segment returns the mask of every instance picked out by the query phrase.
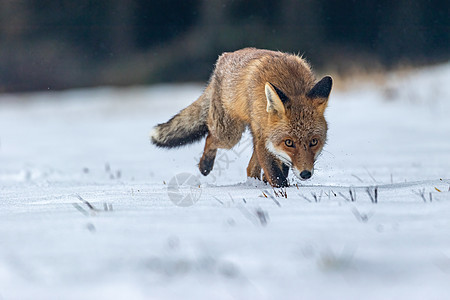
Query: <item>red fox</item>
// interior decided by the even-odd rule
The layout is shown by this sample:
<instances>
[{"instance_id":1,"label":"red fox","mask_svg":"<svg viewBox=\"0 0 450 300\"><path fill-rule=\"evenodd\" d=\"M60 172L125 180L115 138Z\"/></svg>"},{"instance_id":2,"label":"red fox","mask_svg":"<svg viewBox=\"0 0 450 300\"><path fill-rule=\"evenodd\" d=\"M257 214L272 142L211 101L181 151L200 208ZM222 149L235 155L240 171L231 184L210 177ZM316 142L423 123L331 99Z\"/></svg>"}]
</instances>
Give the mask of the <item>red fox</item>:
<instances>
[{"instance_id":1,"label":"red fox","mask_svg":"<svg viewBox=\"0 0 450 300\"><path fill-rule=\"evenodd\" d=\"M156 126L151 136L152 143L159 147L174 148L198 141L207 134L203 155L199 163L200 172L205 176L209 174L213 167L217 149L230 149L238 143L245 129L249 128L253 138L253 152L247 170L247 176L263 180L275 187L284 187L289 185L287 178L289 169L301 180L309 179L313 173L314 164L326 141L327 133L327 125L324 115L332 85L332 77L326 76L317 82L308 63L299 56L280 52L250 48L246 48L234 52L222 54L218 59L208 84L202 95L194 102L166 122Z\"/></svg>"}]
</instances>

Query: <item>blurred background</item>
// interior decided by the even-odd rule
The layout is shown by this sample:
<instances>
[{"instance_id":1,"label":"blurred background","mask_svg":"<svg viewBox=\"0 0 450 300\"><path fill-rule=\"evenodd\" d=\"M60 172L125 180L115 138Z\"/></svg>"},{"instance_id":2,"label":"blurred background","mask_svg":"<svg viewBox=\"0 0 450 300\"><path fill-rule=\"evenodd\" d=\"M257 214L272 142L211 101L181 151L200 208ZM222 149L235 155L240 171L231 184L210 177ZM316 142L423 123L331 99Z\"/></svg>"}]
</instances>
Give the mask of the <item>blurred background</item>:
<instances>
[{"instance_id":1,"label":"blurred background","mask_svg":"<svg viewBox=\"0 0 450 300\"><path fill-rule=\"evenodd\" d=\"M206 81L218 56L223 52L250 46L303 54L319 72L331 72L345 76L360 71L385 70L407 66L418 66L449 61L450 47L449 0L414 0L341 1L309 0L304 1L286 0L274 1L258 0L133 0L0 0L0 92L13 92L62 89L109 85L119 86L138 85L166 82Z\"/></svg>"}]
</instances>

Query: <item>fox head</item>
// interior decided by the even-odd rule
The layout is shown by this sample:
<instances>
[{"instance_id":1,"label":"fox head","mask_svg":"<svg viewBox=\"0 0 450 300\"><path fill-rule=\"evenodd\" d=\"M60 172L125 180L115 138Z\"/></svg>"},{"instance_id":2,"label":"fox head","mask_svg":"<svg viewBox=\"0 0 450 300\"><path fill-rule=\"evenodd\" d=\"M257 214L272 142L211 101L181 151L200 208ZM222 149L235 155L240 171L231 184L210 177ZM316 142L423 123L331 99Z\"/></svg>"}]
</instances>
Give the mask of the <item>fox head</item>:
<instances>
[{"instance_id":1,"label":"fox head","mask_svg":"<svg viewBox=\"0 0 450 300\"><path fill-rule=\"evenodd\" d=\"M265 84L265 93L267 101L268 124L266 132L267 137L266 142L266 149L285 164L291 168L296 176L303 181L310 178L314 171L314 164L316 159L319 155L326 141L327 135L327 124L324 116L324 112L327 105L332 86L332 79L329 75L319 81L308 91L300 95L289 95L289 97L277 87L269 82Z\"/></svg>"}]
</instances>

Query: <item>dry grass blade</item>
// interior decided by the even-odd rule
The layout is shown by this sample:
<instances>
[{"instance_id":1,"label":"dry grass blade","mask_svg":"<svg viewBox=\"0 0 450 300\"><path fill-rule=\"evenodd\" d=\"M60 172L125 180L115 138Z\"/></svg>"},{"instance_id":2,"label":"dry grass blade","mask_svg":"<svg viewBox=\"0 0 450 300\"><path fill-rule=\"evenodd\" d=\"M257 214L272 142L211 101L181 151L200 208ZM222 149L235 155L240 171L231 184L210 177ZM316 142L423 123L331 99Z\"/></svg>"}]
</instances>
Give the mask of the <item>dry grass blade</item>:
<instances>
[{"instance_id":1,"label":"dry grass blade","mask_svg":"<svg viewBox=\"0 0 450 300\"><path fill-rule=\"evenodd\" d=\"M373 191L373 195L371 189L372 188L367 187L366 189L366 193L369 195L371 202L375 204L378 203L378 186L377 186L372 189L374 189Z\"/></svg>"},{"instance_id":2,"label":"dry grass blade","mask_svg":"<svg viewBox=\"0 0 450 300\"><path fill-rule=\"evenodd\" d=\"M367 186L366 191L369 196L372 203L375 203L374 197L372 195L370 191L370 188L368 187Z\"/></svg>"},{"instance_id":3,"label":"dry grass blade","mask_svg":"<svg viewBox=\"0 0 450 300\"><path fill-rule=\"evenodd\" d=\"M354 174L352 174L350 175L356 178L356 179L362 183L363 183L363 180L361 178Z\"/></svg>"},{"instance_id":4,"label":"dry grass blade","mask_svg":"<svg viewBox=\"0 0 450 300\"><path fill-rule=\"evenodd\" d=\"M271 198L275 203L278 207L281 207L281 205L279 201L270 193L266 190L262 191Z\"/></svg>"},{"instance_id":5,"label":"dry grass blade","mask_svg":"<svg viewBox=\"0 0 450 300\"><path fill-rule=\"evenodd\" d=\"M233 204L234 203L235 203L234 199L229 192L228 194Z\"/></svg>"},{"instance_id":6,"label":"dry grass blade","mask_svg":"<svg viewBox=\"0 0 450 300\"><path fill-rule=\"evenodd\" d=\"M376 183L378 183L378 182L372 175L366 167L365 169L371 179Z\"/></svg>"},{"instance_id":7,"label":"dry grass blade","mask_svg":"<svg viewBox=\"0 0 450 300\"><path fill-rule=\"evenodd\" d=\"M352 213L353 213L357 220L363 223L367 223L371 217L372 217L373 213L365 214L367 213L360 213L359 210L354 207L352 209Z\"/></svg>"},{"instance_id":8,"label":"dry grass blade","mask_svg":"<svg viewBox=\"0 0 450 300\"><path fill-rule=\"evenodd\" d=\"M222 205L224 205L224 203L216 197L214 195L213 198Z\"/></svg>"},{"instance_id":9,"label":"dry grass blade","mask_svg":"<svg viewBox=\"0 0 450 300\"><path fill-rule=\"evenodd\" d=\"M96 212L98 211L100 211L96 208L90 203L86 200L81 197L81 196L77 194L76 197L87 206L88 206L89 209Z\"/></svg>"},{"instance_id":10,"label":"dry grass blade","mask_svg":"<svg viewBox=\"0 0 450 300\"><path fill-rule=\"evenodd\" d=\"M245 206L240 203L236 205L238 209L241 212L243 216L255 225L257 226L262 225L260 226L265 226L268 224L268 220L269 220L267 212L264 211L260 208L256 208L254 212L248 210Z\"/></svg>"},{"instance_id":11,"label":"dry grass blade","mask_svg":"<svg viewBox=\"0 0 450 300\"><path fill-rule=\"evenodd\" d=\"M428 202L427 201L425 197L425 188L421 189L420 189L416 191L414 190L412 190L413 193L421 197L424 202Z\"/></svg>"},{"instance_id":12,"label":"dry grass blade","mask_svg":"<svg viewBox=\"0 0 450 300\"><path fill-rule=\"evenodd\" d=\"M79 195L77 194L76 196L81 202L87 206L92 213L100 212L101 210L95 207L88 201L84 199ZM113 211L113 207L112 204L104 203L103 204L103 211ZM87 211L79 205L77 204L73 204L73 206L79 210L81 209L85 212L87 213Z\"/></svg>"},{"instance_id":13,"label":"dry grass blade","mask_svg":"<svg viewBox=\"0 0 450 300\"><path fill-rule=\"evenodd\" d=\"M79 195L77 195L78 200L79 200L85 204L88 205L86 206L90 208L89 209L94 211L98 211L92 204L85 200Z\"/></svg>"},{"instance_id":14,"label":"dry grass blade","mask_svg":"<svg viewBox=\"0 0 450 300\"><path fill-rule=\"evenodd\" d=\"M307 201L311 203L312 201L305 196L301 194L298 194L299 196L303 198Z\"/></svg>"},{"instance_id":15,"label":"dry grass blade","mask_svg":"<svg viewBox=\"0 0 450 300\"><path fill-rule=\"evenodd\" d=\"M267 212L263 211L261 208L257 208L255 212L256 212L256 216L257 216L259 221L262 226L266 226L268 223L268 216Z\"/></svg>"},{"instance_id":16,"label":"dry grass blade","mask_svg":"<svg viewBox=\"0 0 450 300\"><path fill-rule=\"evenodd\" d=\"M86 210L76 203L72 203L73 206L81 213L86 216L89 216L89 214Z\"/></svg>"},{"instance_id":17,"label":"dry grass blade","mask_svg":"<svg viewBox=\"0 0 450 300\"><path fill-rule=\"evenodd\" d=\"M350 199L349 199L344 195L340 192L339 191L339 195L345 199L345 200L350 202Z\"/></svg>"},{"instance_id":18,"label":"dry grass blade","mask_svg":"<svg viewBox=\"0 0 450 300\"><path fill-rule=\"evenodd\" d=\"M352 202L356 202L356 192L354 189L353 192L351 188L349 188L349 190L350 198Z\"/></svg>"},{"instance_id":19,"label":"dry grass blade","mask_svg":"<svg viewBox=\"0 0 450 300\"><path fill-rule=\"evenodd\" d=\"M283 188L285 189L280 189L279 193L280 193L282 197L287 198L287 188Z\"/></svg>"},{"instance_id":20,"label":"dry grass blade","mask_svg":"<svg viewBox=\"0 0 450 300\"><path fill-rule=\"evenodd\" d=\"M378 203L378 186L376 186L374 190L374 196L375 202L373 203Z\"/></svg>"}]
</instances>

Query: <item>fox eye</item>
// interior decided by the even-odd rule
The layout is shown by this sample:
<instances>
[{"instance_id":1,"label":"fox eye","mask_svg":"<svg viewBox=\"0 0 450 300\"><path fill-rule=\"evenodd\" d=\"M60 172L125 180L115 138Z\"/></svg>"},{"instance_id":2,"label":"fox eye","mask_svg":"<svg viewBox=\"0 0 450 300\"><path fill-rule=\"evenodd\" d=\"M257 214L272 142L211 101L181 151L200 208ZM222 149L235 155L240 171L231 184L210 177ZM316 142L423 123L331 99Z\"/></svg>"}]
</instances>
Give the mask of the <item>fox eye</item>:
<instances>
[{"instance_id":1,"label":"fox eye","mask_svg":"<svg viewBox=\"0 0 450 300\"><path fill-rule=\"evenodd\" d=\"M286 139L285 141L285 145L288 147L293 147L294 145L293 141L290 139Z\"/></svg>"},{"instance_id":2,"label":"fox eye","mask_svg":"<svg viewBox=\"0 0 450 300\"><path fill-rule=\"evenodd\" d=\"M318 140L315 138L313 138L310 142L310 147L314 147L315 146L318 144Z\"/></svg>"}]
</instances>

